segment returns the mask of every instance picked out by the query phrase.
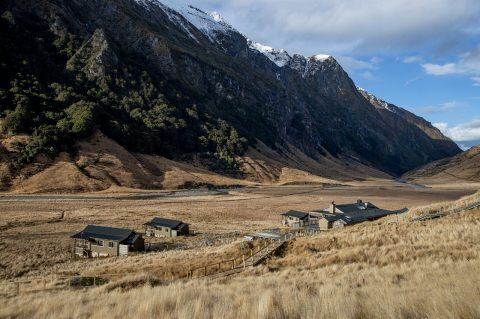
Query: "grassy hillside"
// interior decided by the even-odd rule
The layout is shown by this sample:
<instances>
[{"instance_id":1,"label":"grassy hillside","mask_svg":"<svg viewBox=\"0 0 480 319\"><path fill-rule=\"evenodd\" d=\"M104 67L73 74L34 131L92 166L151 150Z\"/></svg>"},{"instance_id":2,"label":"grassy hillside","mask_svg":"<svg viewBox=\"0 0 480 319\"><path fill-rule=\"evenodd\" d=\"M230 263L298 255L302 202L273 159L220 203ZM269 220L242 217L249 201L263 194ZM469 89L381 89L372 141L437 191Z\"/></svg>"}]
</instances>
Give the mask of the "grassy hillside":
<instances>
[{"instance_id":1,"label":"grassy hillside","mask_svg":"<svg viewBox=\"0 0 480 319\"><path fill-rule=\"evenodd\" d=\"M140 274L124 279L123 290L114 284L84 292L73 292L23 295L7 300L1 300L0 317L26 318L34 316L38 318L116 318L133 317L156 318L322 318L478 318L480 314L480 281L478 275L480 264L480 210L475 210L449 216L445 218L426 222L411 223L411 214L400 217L392 216L378 221L324 233L315 237L297 239L283 251L263 265L255 268L241 276L209 282L198 280L166 286L137 285L145 281L145 277ZM427 212L436 207L423 207L415 210ZM466 200L480 200L479 193ZM463 198L457 205L465 203Z\"/></svg>"},{"instance_id":2,"label":"grassy hillside","mask_svg":"<svg viewBox=\"0 0 480 319\"><path fill-rule=\"evenodd\" d=\"M433 184L466 182L480 182L480 146L477 146L455 156L443 159L426 165L410 172L404 175L404 178L427 184Z\"/></svg>"}]
</instances>

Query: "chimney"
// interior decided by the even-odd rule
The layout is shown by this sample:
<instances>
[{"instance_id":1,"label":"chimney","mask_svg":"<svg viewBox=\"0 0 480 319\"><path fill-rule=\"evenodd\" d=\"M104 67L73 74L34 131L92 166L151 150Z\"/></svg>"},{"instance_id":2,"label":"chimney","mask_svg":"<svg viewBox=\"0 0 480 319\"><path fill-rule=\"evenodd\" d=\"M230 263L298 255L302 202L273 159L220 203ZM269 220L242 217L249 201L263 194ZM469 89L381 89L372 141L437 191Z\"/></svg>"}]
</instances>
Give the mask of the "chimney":
<instances>
[{"instance_id":1,"label":"chimney","mask_svg":"<svg viewBox=\"0 0 480 319\"><path fill-rule=\"evenodd\" d=\"M330 206L330 212L333 214L337 213L336 212L336 205L334 201L333 200Z\"/></svg>"}]
</instances>

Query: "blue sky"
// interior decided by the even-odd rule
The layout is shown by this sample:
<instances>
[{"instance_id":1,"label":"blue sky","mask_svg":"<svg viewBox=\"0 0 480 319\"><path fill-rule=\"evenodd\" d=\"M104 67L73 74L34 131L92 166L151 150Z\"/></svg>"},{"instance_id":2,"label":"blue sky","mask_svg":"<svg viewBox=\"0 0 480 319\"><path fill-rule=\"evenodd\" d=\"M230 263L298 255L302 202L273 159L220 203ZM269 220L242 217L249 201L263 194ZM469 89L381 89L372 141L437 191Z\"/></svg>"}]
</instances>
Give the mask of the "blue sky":
<instances>
[{"instance_id":1,"label":"blue sky","mask_svg":"<svg viewBox=\"0 0 480 319\"><path fill-rule=\"evenodd\" d=\"M181 4L187 2L207 12L217 11L234 27L252 40L277 48L283 48L292 53L308 55L319 54L330 54L336 58L359 86L387 101L412 111L433 123L459 144L468 146L480 143L480 0L294 0L172 0Z\"/></svg>"}]
</instances>

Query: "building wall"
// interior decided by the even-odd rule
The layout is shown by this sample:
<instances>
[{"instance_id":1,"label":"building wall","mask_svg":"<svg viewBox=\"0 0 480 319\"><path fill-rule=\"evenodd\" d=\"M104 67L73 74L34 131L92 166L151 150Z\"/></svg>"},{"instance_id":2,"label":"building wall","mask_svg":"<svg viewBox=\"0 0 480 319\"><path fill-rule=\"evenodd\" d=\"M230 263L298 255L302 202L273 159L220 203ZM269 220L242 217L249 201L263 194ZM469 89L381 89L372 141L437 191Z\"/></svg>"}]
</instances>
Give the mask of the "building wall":
<instances>
[{"instance_id":1,"label":"building wall","mask_svg":"<svg viewBox=\"0 0 480 319\"><path fill-rule=\"evenodd\" d=\"M161 227L147 226L146 231L146 236L153 237L175 237L183 235L188 235L189 233L189 228L187 224L182 231L178 231L167 227Z\"/></svg>"},{"instance_id":2,"label":"building wall","mask_svg":"<svg viewBox=\"0 0 480 319\"><path fill-rule=\"evenodd\" d=\"M103 242L103 246L97 245L99 244L91 243L91 245L92 257L113 256L118 256L118 247L119 243L117 241L113 241L100 239L95 239L100 242L101 241ZM112 245L112 247L109 246Z\"/></svg>"},{"instance_id":3,"label":"building wall","mask_svg":"<svg viewBox=\"0 0 480 319\"><path fill-rule=\"evenodd\" d=\"M119 243L117 241L113 241L100 239L95 239L98 243L101 241L103 242L103 246L94 243L87 240L75 240L75 253L80 256L84 256L83 255L84 248L88 253L89 252L91 257L99 257L114 256L118 256L118 247ZM84 247L78 247L82 245ZM109 246L112 245L112 247Z\"/></svg>"},{"instance_id":4,"label":"building wall","mask_svg":"<svg viewBox=\"0 0 480 319\"><path fill-rule=\"evenodd\" d=\"M319 229L322 230L327 230L332 228L332 222L330 222L324 218L320 218L322 219L319 219Z\"/></svg>"},{"instance_id":5,"label":"building wall","mask_svg":"<svg viewBox=\"0 0 480 319\"><path fill-rule=\"evenodd\" d=\"M139 237L134 243L131 248L132 251L143 251L145 248L145 242L143 237Z\"/></svg>"},{"instance_id":6,"label":"building wall","mask_svg":"<svg viewBox=\"0 0 480 319\"><path fill-rule=\"evenodd\" d=\"M302 220L302 219L296 217L288 216L282 216L282 224L291 227L301 227L305 226L309 224L309 219L308 217Z\"/></svg>"}]
</instances>

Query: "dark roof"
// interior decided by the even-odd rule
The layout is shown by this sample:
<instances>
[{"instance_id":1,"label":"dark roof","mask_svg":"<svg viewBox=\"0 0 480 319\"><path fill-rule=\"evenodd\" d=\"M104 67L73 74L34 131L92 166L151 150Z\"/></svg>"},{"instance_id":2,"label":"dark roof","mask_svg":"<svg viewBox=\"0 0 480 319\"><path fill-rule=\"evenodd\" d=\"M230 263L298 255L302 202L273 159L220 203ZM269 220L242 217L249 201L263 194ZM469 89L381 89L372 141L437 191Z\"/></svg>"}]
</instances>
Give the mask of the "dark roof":
<instances>
[{"instance_id":1,"label":"dark roof","mask_svg":"<svg viewBox=\"0 0 480 319\"><path fill-rule=\"evenodd\" d=\"M346 214L353 213L362 213L373 209L377 209L379 208L374 205L370 203L369 203L361 202L363 203L348 204L344 204L336 205L336 209L338 209L344 213ZM367 204L367 206L364 205Z\"/></svg>"},{"instance_id":2,"label":"dark roof","mask_svg":"<svg viewBox=\"0 0 480 319\"><path fill-rule=\"evenodd\" d=\"M323 218L330 222L336 221L340 219L342 219L343 215L337 214L335 215L324 215Z\"/></svg>"},{"instance_id":3,"label":"dark roof","mask_svg":"<svg viewBox=\"0 0 480 319\"><path fill-rule=\"evenodd\" d=\"M151 221L144 224L144 225L153 226L157 226L166 227L170 228L175 229L179 227L183 224L185 224L181 221L168 219L155 217Z\"/></svg>"},{"instance_id":4,"label":"dark roof","mask_svg":"<svg viewBox=\"0 0 480 319\"><path fill-rule=\"evenodd\" d=\"M84 239L95 238L109 240L118 241L122 241L130 237L134 231L127 229L109 227L92 225L87 225L83 231L72 236L70 238L80 239Z\"/></svg>"},{"instance_id":5,"label":"dark roof","mask_svg":"<svg viewBox=\"0 0 480 319\"><path fill-rule=\"evenodd\" d=\"M294 217L301 219L305 219L304 218L308 217L309 214L308 213L292 210L289 211L281 215L287 216Z\"/></svg>"},{"instance_id":6,"label":"dark roof","mask_svg":"<svg viewBox=\"0 0 480 319\"><path fill-rule=\"evenodd\" d=\"M128 245L132 245L136 243L135 242L142 236L140 234L136 234L134 231L123 243Z\"/></svg>"}]
</instances>

